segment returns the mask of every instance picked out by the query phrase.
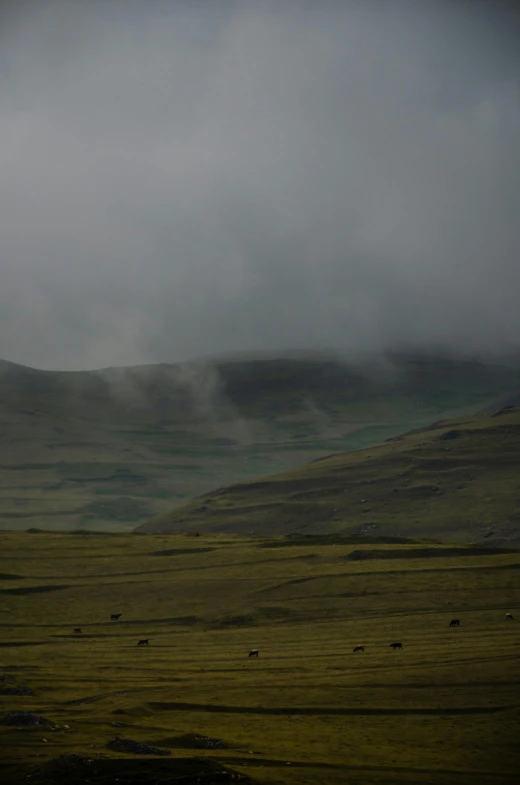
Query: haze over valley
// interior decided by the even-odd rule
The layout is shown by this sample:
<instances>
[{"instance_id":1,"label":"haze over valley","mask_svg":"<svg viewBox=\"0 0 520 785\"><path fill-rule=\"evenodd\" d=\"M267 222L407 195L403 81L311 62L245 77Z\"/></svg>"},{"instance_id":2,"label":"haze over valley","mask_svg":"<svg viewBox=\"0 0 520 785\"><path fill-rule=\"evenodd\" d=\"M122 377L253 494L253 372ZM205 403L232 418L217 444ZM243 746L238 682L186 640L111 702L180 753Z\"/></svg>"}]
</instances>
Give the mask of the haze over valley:
<instances>
[{"instance_id":1,"label":"haze over valley","mask_svg":"<svg viewBox=\"0 0 520 785\"><path fill-rule=\"evenodd\" d=\"M494 364L435 356L400 355L388 356L386 362L356 363L329 357L285 357L112 369L96 372L46 372L4 363L0 371L0 434L2 441L0 523L3 528L87 529L106 531L127 531L216 488L295 468L329 454L362 448L438 420L484 409L489 411L519 402L520 368L514 364ZM239 530L247 534L264 532L264 520L252 528L246 516ZM288 531L280 517L280 534ZM319 510L315 526L322 525ZM353 524L345 519L344 527L351 529ZM296 519L293 530L302 528Z\"/></svg>"},{"instance_id":2,"label":"haze over valley","mask_svg":"<svg viewBox=\"0 0 520 785\"><path fill-rule=\"evenodd\" d=\"M0 358L2 527L126 529L220 486L294 468L323 455L362 447L445 417L476 411L518 391L520 248L520 134L518 20L514 4L424 2L308 3L237 2L105 3L48 0L2 4L0 76Z\"/></svg>"},{"instance_id":3,"label":"haze over valley","mask_svg":"<svg viewBox=\"0 0 520 785\"><path fill-rule=\"evenodd\" d=\"M520 565L520 22L518 3L506 0L3 0L0 11L0 780L7 785L107 785L111 784L332 785L516 785L518 780Z\"/></svg>"}]
</instances>

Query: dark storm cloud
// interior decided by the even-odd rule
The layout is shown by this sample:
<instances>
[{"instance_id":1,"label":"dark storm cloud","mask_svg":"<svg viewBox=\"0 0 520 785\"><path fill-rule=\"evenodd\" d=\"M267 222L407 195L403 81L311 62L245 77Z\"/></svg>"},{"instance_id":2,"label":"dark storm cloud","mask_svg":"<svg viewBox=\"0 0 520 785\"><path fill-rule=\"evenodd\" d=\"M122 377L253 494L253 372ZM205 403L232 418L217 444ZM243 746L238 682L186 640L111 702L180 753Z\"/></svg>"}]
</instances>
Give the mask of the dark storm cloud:
<instances>
[{"instance_id":1,"label":"dark storm cloud","mask_svg":"<svg viewBox=\"0 0 520 785\"><path fill-rule=\"evenodd\" d=\"M520 345L520 59L516 5L490 2L288 2L45 2L5 6L0 23L0 356L34 366L73 368L175 360L230 351L334 347L341 350L376 350L397 344L448 345L461 350L501 351Z\"/></svg>"}]
</instances>

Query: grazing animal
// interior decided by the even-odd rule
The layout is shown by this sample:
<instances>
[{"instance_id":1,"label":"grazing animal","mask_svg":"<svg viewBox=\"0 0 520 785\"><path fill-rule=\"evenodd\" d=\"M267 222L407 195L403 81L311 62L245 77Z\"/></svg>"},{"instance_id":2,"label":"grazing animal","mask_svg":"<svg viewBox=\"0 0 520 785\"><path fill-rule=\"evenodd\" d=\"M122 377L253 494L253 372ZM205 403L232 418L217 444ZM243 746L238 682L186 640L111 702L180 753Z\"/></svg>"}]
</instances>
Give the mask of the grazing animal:
<instances>
[{"instance_id":1,"label":"grazing animal","mask_svg":"<svg viewBox=\"0 0 520 785\"><path fill-rule=\"evenodd\" d=\"M118 614L111 614L111 620L112 620L118 621L122 614L120 613Z\"/></svg>"},{"instance_id":2,"label":"grazing animal","mask_svg":"<svg viewBox=\"0 0 520 785\"><path fill-rule=\"evenodd\" d=\"M364 649L364 645L358 645L354 647L353 652L357 652L360 651L364 652L365 648Z\"/></svg>"},{"instance_id":3,"label":"grazing animal","mask_svg":"<svg viewBox=\"0 0 520 785\"><path fill-rule=\"evenodd\" d=\"M508 612L508 613L505 614L506 619L511 620L514 618L512 614Z\"/></svg>"},{"instance_id":4,"label":"grazing animal","mask_svg":"<svg viewBox=\"0 0 520 785\"><path fill-rule=\"evenodd\" d=\"M460 625L460 620L458 619L452 619L450 622L449 627L461 626Z\"/></svg>"},{"instance_id":5,"label":"grazing animal","mask_svg":"<svg viewBox=\"0 0 520 785\"><path fill-rule=\"evenodd\" d=\"M258 649L254 649L250 651L248 657L258 657L259 655L259 651Z\"/></svg>"},{"instance_id":6,"label":"grazing animal","mask_svg":"<svg viewBox=\"0 0 520 785\"><path fill-rule=\"evenodd\" d=\"M391 648L394 650L398 649L402 649L403 647L402 643L398 642L395 642L390 644L390 648Z\"/></svg>"},{"instance_id":7,"label":"grazing animal","mask_svg":"<svg viewBox=\"0 0 520 785\"><path fill-rule=\"evenodd\" d=\"M149 644L149 639L141 639L140 641L139 639L137 646L144 646L144 645L148 646Z\"/></svg>"},{"instance_id":8,"label":"grazing animal","mask_svg":"<svg viewBox=\"0 0 520 785\"><path fill-rule=\"evenodd\" d=\"M76 627L75 629L74 627L74 632L77 633L82 634L82 629L78 627Z\"/></svg>"}]
</instances>

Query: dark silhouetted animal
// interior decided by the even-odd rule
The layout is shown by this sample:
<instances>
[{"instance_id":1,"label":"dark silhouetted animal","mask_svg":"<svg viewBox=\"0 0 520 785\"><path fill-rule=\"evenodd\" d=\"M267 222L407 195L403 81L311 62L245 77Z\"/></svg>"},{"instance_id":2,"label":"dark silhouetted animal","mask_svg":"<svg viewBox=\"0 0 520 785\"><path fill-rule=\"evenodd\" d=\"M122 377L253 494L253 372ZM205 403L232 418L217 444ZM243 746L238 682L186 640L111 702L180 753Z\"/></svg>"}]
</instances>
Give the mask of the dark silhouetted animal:
<instances>
[{"instance_id":1,"label":"dark silhouetted animal","mask_svg":"<svg viewBox=\"0 0 520 785\"><path fill-rule=\"evenodd\" d=\"M82 633L82 629L78 627L76 627L75 629L74 627L74 632L77 633L81 634Z\"/></svg>"},{"instance_id":2,"label":"dark silhouetted animal","mask_svg":"<svg viewBox=\"0 0 520 785\"><path fill-rule=\"evenodd\" d=\"M508 613L505 614L506 619L511 620L514 618L512 614L508 612Z\"/></svg>"},{"instance_id":3,"label":"dark silhouetted animal","mask_svg":"<svg viewBox=\"0 0 520 785\"><path fill-rule=\"evenodd\" d=\"M118 614L112 614L111 616L111 620L112 620L118 621L122 614L120 613Z\"/></svg>"},{"instance_id":4,"label":"dark silhouetted animal","mask_svg":"<svg viewBox=\"0 0 520 785\"><path fill-rule=\"evenodd\" d=\"M258 657L259 655L259 651L258 649L254 649L250 651L248 657Z\"/></svg>"},{"instance_id":5,"label":"dark silhouetted animal","mask_svg":"<svg viewBox=\"0 0 520 785\"><path fill-rule=\"evenodd\" d=\"M452 619L450 622L449 627L461 626L460 625L460 620L456 619Z\"/></svg>"},{"instance_id":6,"label":"dark silhouetted animal","mask_svg":"<svg viewBox=\"0 0 520 785\"><path fill-rule=\"evenodd\" d=\"M139 639L137 646L144 646L144 645L148 646L149 644L149 639L141 639L140 641Z\"/></svg>"},{"instance_id":7,"label":"dark silhouetted animal","mask_svg":"<svg viewBox=\"0 0 520 785\"><path fill-rule=\"evenodd\" d=\"M357 652L360 651L364 652L364 645L358 645L354 647L353 652Z\"/></svg>"},{"instance_id":8,"label":"dark silhouetted animal","mask_svg":"<svg viewBox=\"0 0 520 785\"><path fill-rule=\"evenodd\" d=\"M390 644L390 648L391 648L394 650L398 649L402 649L403 647L402 643L398 642L395 642Z\"/></svg>"}]
</instances>

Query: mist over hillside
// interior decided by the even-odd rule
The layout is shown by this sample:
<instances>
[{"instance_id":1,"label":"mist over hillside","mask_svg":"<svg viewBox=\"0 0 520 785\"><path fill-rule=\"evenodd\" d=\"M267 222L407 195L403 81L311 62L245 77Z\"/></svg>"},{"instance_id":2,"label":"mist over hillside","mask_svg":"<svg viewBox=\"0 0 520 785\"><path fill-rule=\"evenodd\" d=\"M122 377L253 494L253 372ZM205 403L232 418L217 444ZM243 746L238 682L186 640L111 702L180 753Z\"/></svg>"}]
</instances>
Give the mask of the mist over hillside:
<instances>
[{"instance_id":1,"label":"mist over hillside","mask_svg":"<svg viewBox=\"0 0 520 785\"><path fill-rule=\"evenodd\" d=\"M474 411L515 399L520 390L520 364L483 363L473 359L395 354L384 359L349 362L329 356L285 357L242 360L217 360L183 364L112 368L91 372L49 372L3 362L0 371L0 457L1 479L0 525L5 528L27 528L127 530L215 488L294 468L325 455L357 449L446 417Z\"/></svg>"},{"instance_id":2,"label":"mist over hillside","mask_svg":"<svg viewBox=\"0 0 520 785\"><path fill-rule=\"evenodd\" d=\"M161 515L140 526L138 531L158 533L189 532L206 532L260 536L287 535L298 537L337 535L376 539L415 538L511 547L520 545L520 519L517 469L520 459L520 398L517 394L516 403L493 411L440 421L399 436L389 437L382 444L348 453L338 453L315 460L295 470L221 488Z\"/></svg>"},{"instance_id":3,"label":"mist over hillside","mask_svg":"<svg viewBox=\"0 0 520 785\"><path fill-rule=\"evenodd\" d=\"M437 420L518 398L520 343L520 210L520 23L515 3L392 0L300 2L265 0L176 1L7 0L0 7L0 344L1 526L129 529L214 488L293 468L328 454L361 448Z\"/></svg>"}]
</instances>

